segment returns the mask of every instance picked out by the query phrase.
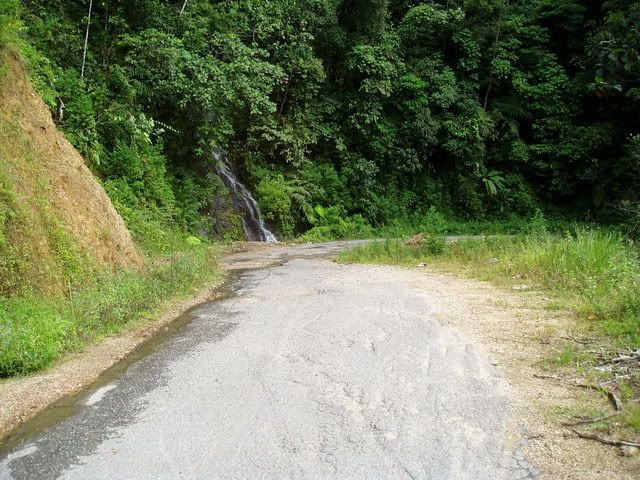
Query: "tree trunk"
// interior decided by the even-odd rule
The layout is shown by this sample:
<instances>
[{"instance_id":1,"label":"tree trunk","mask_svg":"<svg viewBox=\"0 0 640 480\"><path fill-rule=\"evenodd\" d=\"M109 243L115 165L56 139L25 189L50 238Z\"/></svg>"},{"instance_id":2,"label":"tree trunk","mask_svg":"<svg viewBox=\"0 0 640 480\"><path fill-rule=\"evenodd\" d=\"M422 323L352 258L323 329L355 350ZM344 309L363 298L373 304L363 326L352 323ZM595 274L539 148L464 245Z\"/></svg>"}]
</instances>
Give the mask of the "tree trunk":
<instances>
[{"instance_id":1,"label":"tree trunk","mask_svg":"<svg viewBox=\"0 0 640 480\"><path fill-rule=\"evenodd\" d=\"M503 0L498 19L495 39L493 47L492 60L491 58L489 77L489 81L485 95L484 100L484 110L487 111L488 102L490 94L492 88L493 78L493 62L495 61L497 54L497 49L500 38L502 26L503 15L507 5L507 0Z\"/></svg>"},{"instance_id":2,"label":"tree trunk","mask_svg":"<svg viewBox=\"0 0 640 480\"><path fill-rule=\"evenodd\" d=\"M86 58L88 46L89 35L93 0L90 0L88 16L86 29L84 47L83 51L83 55L81 71L81 79L85 78L84 77L86 62Z\"/></svg>"}]
</instances>

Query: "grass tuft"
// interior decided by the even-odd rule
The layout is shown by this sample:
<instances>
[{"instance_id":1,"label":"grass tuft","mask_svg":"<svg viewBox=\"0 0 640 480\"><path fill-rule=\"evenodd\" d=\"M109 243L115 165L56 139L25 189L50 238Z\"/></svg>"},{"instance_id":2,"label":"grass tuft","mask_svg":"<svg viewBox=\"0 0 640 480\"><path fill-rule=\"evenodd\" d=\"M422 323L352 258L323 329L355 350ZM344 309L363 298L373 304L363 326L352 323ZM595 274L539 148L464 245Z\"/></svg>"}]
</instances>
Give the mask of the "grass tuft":
<instances>
[{"instance_id":1,"label":"grass tuft","mask_svg":"<svg viewBox=\"0 0 640 480\"><path fill-rule=\"evenodd\" d=\"M33 298L13 298L0 301L0 376L21 375L47 366L64 351L69 337L73 335L74 326L72 321L59 310L54 302Z\"/></svg>"}]
</instances>

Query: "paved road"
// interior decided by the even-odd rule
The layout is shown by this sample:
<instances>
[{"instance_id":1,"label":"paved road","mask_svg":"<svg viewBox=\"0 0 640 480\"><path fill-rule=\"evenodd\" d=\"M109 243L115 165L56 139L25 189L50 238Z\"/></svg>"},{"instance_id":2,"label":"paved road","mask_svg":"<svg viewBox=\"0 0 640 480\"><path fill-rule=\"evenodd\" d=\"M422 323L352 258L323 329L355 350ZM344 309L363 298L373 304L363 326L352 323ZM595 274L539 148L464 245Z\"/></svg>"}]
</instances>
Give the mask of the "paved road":
<instances>
[{"instance_id":1,"label":"paved road","mask_svg":"<svg viewBox=\"0 0 640 480\"><path fill-rule=\"evenodd\" d=\"M338 265L324 257L344 246L336 244L280 248L237 256L229 264L237 269L228 297L192 310L190 321L118 375L111 375L84 394L61 407L68 416L0 456L0 478L5 479L312 479L512 479L532 477L524 455L505 446L504 439L510 410L506 381L479 348L459 333L443 327L436 321L424 294L410 285L419 274L387 267Z\"/></svg>"}]
</instances>

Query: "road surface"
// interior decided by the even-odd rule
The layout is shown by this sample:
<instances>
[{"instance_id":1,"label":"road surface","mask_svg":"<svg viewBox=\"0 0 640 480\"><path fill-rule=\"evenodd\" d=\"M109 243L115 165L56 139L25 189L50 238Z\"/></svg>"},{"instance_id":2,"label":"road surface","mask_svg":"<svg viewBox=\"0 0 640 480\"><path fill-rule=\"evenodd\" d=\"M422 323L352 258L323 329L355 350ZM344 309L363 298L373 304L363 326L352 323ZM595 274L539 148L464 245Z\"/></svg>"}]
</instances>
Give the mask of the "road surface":
<instances>
[{"instance_id":1,"label":"road surface","mask_svg":"<svg viewBox=\"0 0 640 480\"><path fill-rule=\"evenodd\" d=\"M505 380L478 344L439 324L424 293L414 286L420 272L386 267L336 264L326 257L345 245L335 244L273 248L235 256L228 261L233 270L226 297L195 308L181 327L74 399L62 403L34 422L36 426L0 454L0 479L358 479L509 480L536 476L515 441L506 441L510 410L509 391Z\"/></svg>"}]
</instances>

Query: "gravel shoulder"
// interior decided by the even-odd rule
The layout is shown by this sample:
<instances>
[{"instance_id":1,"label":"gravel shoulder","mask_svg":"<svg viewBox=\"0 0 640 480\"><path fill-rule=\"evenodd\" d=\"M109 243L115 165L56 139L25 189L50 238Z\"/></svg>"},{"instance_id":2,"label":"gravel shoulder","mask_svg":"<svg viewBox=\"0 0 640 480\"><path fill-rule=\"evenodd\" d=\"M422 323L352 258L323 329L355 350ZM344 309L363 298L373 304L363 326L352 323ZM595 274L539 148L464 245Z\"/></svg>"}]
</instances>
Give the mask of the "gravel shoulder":
<instances>
[{"instance_id":1,"label":"gravel shoulder","mask_svg":"<svg viewBox=\"0 0 640 480\"><path fill-rule=\"evenodd\" d=\"M513 411L511 422L511 436L524 439L527 458L540 472L540 479L587 480L592 479L623 480L640 479L640 457L627 458L619 456L616 448L578 438L560 424L559 412L592 406L605 410L609 407L607 399L591 391L546 379L537 378L533 375L544 373L539 365L561 345L561 338L576 330L575 319L570 313L544 308L549 300L535 292L514 292L498 288L487 282L465 279L441 272L422 269L413 284L428 295L430 304L436 309L436 316L442 325L455 328L481 344L505 375L511 388L511 403ZM417 269L405 269L415 275Z\"/></svg>"}]
</instances>

